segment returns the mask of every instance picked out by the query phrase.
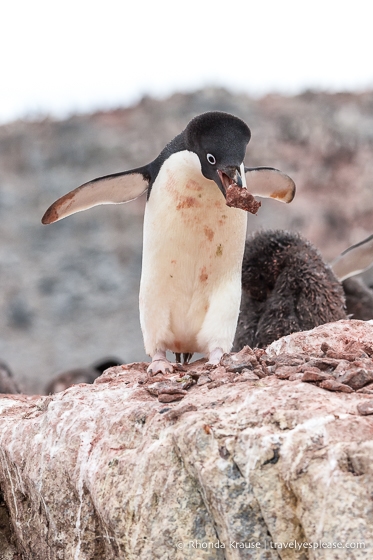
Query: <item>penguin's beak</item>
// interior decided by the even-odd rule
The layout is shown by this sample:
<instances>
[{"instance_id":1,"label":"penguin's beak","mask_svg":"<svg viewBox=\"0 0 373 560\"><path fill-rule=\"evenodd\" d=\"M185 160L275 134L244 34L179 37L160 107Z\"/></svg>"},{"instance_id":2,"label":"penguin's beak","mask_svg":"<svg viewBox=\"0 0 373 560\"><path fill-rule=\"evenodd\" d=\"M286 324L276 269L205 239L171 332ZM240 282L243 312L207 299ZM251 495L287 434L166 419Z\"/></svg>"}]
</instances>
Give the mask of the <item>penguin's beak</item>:
<instances>
[{"instance_id":1,"label":"penguin's beak","mask_svg":"<svg viewBox=\"0 0 373 560\"><path fill-rule=\"evenodd\" d=\"M219 188L226 198L226 192L229 186L233 184L237 185L239 187L243 187L242 179L241 177L239 168L234 166L228 166L224 168L217 171L219 179L217 182Z\"/></svg>"}]
</instances>

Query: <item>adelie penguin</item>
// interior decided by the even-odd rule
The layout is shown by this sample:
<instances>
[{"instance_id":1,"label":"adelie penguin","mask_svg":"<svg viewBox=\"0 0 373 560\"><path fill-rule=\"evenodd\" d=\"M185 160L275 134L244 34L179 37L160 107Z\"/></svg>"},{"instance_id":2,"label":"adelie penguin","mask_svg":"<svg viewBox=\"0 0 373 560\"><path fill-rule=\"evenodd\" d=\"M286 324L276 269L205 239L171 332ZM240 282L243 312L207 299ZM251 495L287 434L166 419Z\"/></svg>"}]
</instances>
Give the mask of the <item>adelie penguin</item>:
<instances>
[{"instance_id":1,"label":"adelie penguin","mask_svg":"<svg viewBox=\"0 0 373 560\"><path fill-rule=\"evenodd\" d=\"M147 192L147 201L144 219L143 255L140 291L140 319L146 352L153 358L147 372L151 374L173 370L166 356L167 350L179 355L183 353L187 359L196 352L206 355L213 364L218 363L223 353L230 351L235 333L241 297L241 267L246 235L247 213L241 209L227 207L225 203L226 189L232 185L246 188L253 195L290 202L295 195L295 185L288 176L273 168L246 168L243 163L251 132L247 125L237 117L221 112L209 112L193 118L184 130L168 144L154 161L141 167L95 179L79 187L56 201L47 211L41 221L46 225L77 212L100 204L125 203Z\"/></svg>"}]
</instances>

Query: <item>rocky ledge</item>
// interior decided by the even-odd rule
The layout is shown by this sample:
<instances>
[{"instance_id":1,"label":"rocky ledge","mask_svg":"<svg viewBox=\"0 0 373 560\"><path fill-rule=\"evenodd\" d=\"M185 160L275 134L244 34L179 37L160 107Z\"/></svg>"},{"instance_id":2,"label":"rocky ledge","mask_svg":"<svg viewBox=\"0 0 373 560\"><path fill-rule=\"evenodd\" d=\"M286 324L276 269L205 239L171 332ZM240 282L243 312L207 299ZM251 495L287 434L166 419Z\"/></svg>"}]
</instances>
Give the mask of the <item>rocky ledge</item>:
<instances>
[{"instance_id":1,"label":"rocky ledge","mask_svg":"<svg viewBox=\"0 0 373 560\"><path fill-rule=\"evenodd\" d=\"M218 367L209 368L203 360L180 368L166 376L147 377L145 362L108 369L93 385L79 384L51 397L0 396L0 560L187 559L370 559L373 553L373 415L373 325L358 321L341 321L282 338L263 351L246 348L238 354L224 356Z\"/></svg>"}]
</instances>

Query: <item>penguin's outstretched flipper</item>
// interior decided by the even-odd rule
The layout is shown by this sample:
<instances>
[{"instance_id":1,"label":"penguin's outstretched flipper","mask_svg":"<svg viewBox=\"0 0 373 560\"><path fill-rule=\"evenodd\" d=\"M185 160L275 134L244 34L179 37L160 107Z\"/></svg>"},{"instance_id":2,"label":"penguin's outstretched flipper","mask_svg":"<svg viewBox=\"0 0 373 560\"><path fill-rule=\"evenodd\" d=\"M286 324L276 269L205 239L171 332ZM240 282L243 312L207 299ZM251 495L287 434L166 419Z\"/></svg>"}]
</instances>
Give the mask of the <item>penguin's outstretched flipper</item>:
<instances>
[{"instance_id":1,"label":"penguin's outstretched flipper","mask_svg":"<svg viewBox=\"0 0 373 560\"><path fill-rule=\"evenodd\" d=\"M370 236L358 243L350 247L343 252L335 259L330 264L330 265L334 273L340 281L342 281L352 276L354 276L362 272L373 265L373 235Z\"/></svg>"},{"instance_id":2,"label":"penguin's outstretched flipper","mask_svg":"<svg viewBox=\"0 0 373 560\"><path fill-rule=\"evenodd\" d=\"M88 182L80 186L62 197L52 204L45 213L42 219L42 224L50 224L75 213L103 204L119 204L131 201L137 198L147 191L150 180L150 176L147 165L143 167L98 178Z\"/></svg>"},{"instance_id":3,"label":"penguin's outstretched flipper","mask_svg":"<svg viewBox=\"0 0 373 560\"><path fill-rule=\"evenodd\" d=\"M259 167L251 168L245 167L245 174L247 189L253 196L257 196L265 198L272 198L285 203L290 203L294 198L296 189L294 181L289 176L274 168L268 167Z\"/></svg>"}]
</instances>

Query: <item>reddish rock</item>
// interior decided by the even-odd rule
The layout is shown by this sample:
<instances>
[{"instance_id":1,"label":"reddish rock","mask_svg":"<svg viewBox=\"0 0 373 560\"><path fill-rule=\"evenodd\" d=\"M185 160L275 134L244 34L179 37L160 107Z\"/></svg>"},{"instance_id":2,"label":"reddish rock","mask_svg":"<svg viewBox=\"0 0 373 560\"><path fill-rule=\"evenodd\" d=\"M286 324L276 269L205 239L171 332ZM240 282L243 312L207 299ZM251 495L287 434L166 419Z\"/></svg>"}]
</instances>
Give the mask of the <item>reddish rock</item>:
<instances>
[{"instance_id":1,"label":"reddish rock","mask_svg":"<svg viewBox=\"0 0 373 560\"><path fill-rule=\"evenodd\" d=\"M358 393L365 394L373 394L373 383L372 385L368 385L362 388L357 390L356 392Z\"/></svg>"},{"instance_id":2,"label":"reddish rock","mask_svg":"<svg viewBox=\"0 0 373 560\"><path fill-rule=\"evenodd\" d=\"M183 393L172 393L174 394L167 393L163 393L158 395L158 401L164 403L169 403L181 400L183 399L186 393L187 392Z\"/></svg>"},{"instance_id":3,"label":"reddish rock","mask_svg":"<svg viewBox=\"0 0 373 560\"><path fill-rule=\"evenodd\" d=\"M335 372L338 375L335 375L335 379L340 383L349 384L350 379L352 379L357 372L358 370L350 366L346 369L342 369L341 371Z\"/></svg>"},{"instance_id":4,"label":"reddish rock","mask_svg":"<svg viewBox=\"0 0 373 560\"><path fill-rule=\"evenodd\" d=\"M324 389L331 391L337 391L345 393L349 393L353 392L353 389L347 385L342 384L337 381L332 379L328 379L328 380L323 381L319 386Z\"/></svg>"},{"instance_id":5,"label":"reddish rock","mask_svg":"<svg viewBox=\"0 0 373 560\"><path fill-rule=\"evenodd\" d=\"M290 380L288 381L293 381L302 380L303 378L303 373L299 372L298 372L290 375L288 379Z\"/></svg>"},{"instance_id":6,"label":"reddish rock","mask_svg":"<svg viewBox=\"0 0 373 560\"><path fill-rule=\"evenodd\" d=\"M265 349L261 348L254 348L253 351L257 359L258 360L259 360L263 357L265 357Z\"/></svg>"},{"instance_id":7,"label":"reddish rock","mask_svg":"<svg viewBox=\"0 0 373 560\"><path fill-rule=\"evenodd\" d=\"M319 374L321 373L321 370L317 367L315 367L308 364L310 363L305 363L307 364L304 364L298 368L298 372L300 372L304 373L305 371L312 372Z\"/></svg>"},{"instance_id":8,"label":"reddish rock","mask_svg":"<svg viewBox=\"0 0 373 560\"><path fill-rule=\"evenodd\" d=\"M320 382L325 380L334 379L334 377L330 374L322 373L319 369L319 373L313 370L317 368L313 368L312 370L305 370L302 377L302 381L307 382Z\"/></svg>"},{"instance_id":9,"label":"reddish rock","mask_svg":"<svg viewBox=\"0 0 373 560\"><path fill-rule=\"evenodd\" d=\"M232 382L237 383L237 382L252 381L256 381L260 379L261 378L252 371L243 369L241 373L242 374L238 374L233 377Z\"/></svg>"},{"instance_id":10,"label":"reddish rock","mask_svg":"<svg viewBox=\"0 0 373 560\"><path fill-rule=\"evenodd\" d=\"M338 378L338 381L347 385L356 390L360 389L369 383L373 382L373 370L359 369L355 371L349 371L344 375Z\"/></svg>"},{"instance_id":11,"label":"reddish rock","mask_svg":"<svg viewBox=\"0 0 373 560\"><path fill-rule=\"evenodd\" d=\"M193 379L189 376L186 376L178 379L173 376L172 378L163 377L161 381L157 381L152 383L148 383L143 386L151 395L157 396L163 394L187 394L187 389L191 387L193 383Z\"/></svg>"},{"instance_id":12,"label":"reddish rock","mask_svg":"<svg viewBox=\"0 0 373 560\"><path fill-rule=\"evenodd\" d=\"M333 372L333 375L337 378L343 375L353 367L351 363L351 362L348 361L343 359L344 360L338 360L339 363Z\"/></svg>"},{"instance_id":13,"label":"reddish rock","mask_svg":"<svg viewBox=\"0 0 373 560\"><path fill-rule=\"evenodd\" d=\"M198 380L197 385L200 386L207 384L212 382L212 379L207 375L201 375Z\"/></svg>"},{"instance_id":14,"label":"reddish rock","mask_svg":"<svg viewBox=\"0 0 373 560\"><path fill-rule=\"evenodd\" d=\"M261 206L261 202L256 200L252 194L245 188L240 187L235 184L231 184L226 190L226 202L227 206L241 209L256 215Z\"/></svg>"},{"instance_id":15,"label":"reddish rock","mask_svg":"<svg viewBox=\"0 0 373 560\"><path fill-rule=\"evenodd\" d=\"M221 359L219 365L224 367L228 371L235 373L242 371L245 368L253 369L253 367L260 367L259 363L253 350L249 346L245 346L243 349L236 353L224 354Z\"/></svg>"},{"instance_id":16,"label":"reddish rock","mask_svg":"<svg viewBox=\"0 0 373 560\"><path fill-rule=\"evenodd\" d=\"M209 371L209 376L212 381L216 381L220 379L227 379L230 375L225 368L225 367L220 366L218 367L210 372Z\"/></svg>"},{"instance_id":17,"label":"reddish rock","mask_svg":"<svg viewBox=\"0 0 373 560\"><path fill-rule=\"evenodd\" d=\"M357 409L360 415L366 416L368 415L372 415L373 413L373 400L371 400L359 404L357 405Z\"/></svg>"},{"instance_id":18,"label":"reddish rock","mask_svg":"<svg viewBox=\"0 0 373 560\"><path fill-rule=\"evenodd\" d=\"M292 375L298 372L298 366L288 366L284 365L276 368L275 373L276 377L280 379L287 379Z\"/></svg>"},{"instance_id":19,"label":"reddish rock","mask_svg":"<svg viewBox=\"0 0 373 560\"><path fill-rule=\"evenodd\" d=\"M338 360L325 357L326 358L313 358L308 362L308 366L311 367L316 367L320 370L329 372L332 371L339 365L340 361Z\"/></svg>"},{"instance_id":20,"label":"reddish rock","mask_svg":"<svg viewBox=\"0 0 373 560\"><path fill-rule=\"evenodd\" d=\"M338 352L331 350L327 352L327 356L334 359L338 360L345 359L343 360L348 360L350 362L354 362L355 360L365 356L365 354L362 350L361 354L360 352L353 353L347 352L342 351Z\"/></svg>"},{"instance_id":21,"label":"reddish rock","mask_svg":"<svg viewBox=\"0 0 373 560\"><path fill-rule=\"evenodd\" d=\"M253 369L253 373L259 377L261 379L262 379L268 376L269 374L266 367L261 364Z\"/></svg>"},{"instance_id":22,"label":"reddish rock","mask_svg":"<svg viewBox=\"0 0 373 560\"><path fill-rule=\"evenodd\" d=\"M263 358L268 365L285 366L300 366L309 360L309 356L305 354L298 354L288 353L285 351L284 353L276 354L269 352ZM271 344L267 349L271 348Z\"/></svg>"}]
</instances>

